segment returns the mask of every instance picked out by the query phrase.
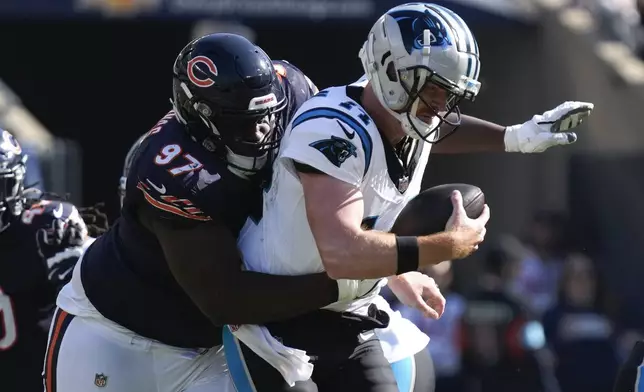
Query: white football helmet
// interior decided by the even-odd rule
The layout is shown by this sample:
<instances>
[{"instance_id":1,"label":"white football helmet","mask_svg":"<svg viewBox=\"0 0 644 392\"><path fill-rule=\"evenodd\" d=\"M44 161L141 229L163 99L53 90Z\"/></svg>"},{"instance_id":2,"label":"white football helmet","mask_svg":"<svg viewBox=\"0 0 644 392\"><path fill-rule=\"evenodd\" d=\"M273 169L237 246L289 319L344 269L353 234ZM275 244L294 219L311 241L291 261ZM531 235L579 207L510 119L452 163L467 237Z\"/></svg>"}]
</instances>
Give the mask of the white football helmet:
<instances>
[{"instance_id":1,"label":"white football helmet","mask_svg":"<svg viewBox=\"0 0 644 392\"><path fill-rule=\"evenodd\" d=\"M479 49L474 36L464 21L454 12L444 7L428 3L409 3L392 8L375 22L359 54L367 77L376 95L385 108L400 121L405 132L411 137L433 143L440 141L450 133L439 135L438 130L443 123L450 124L454 131L460 123L460 113L458 105L462 99L473 101L479 92L480 84L477 79L480 71ZM420 95L424 87L432 83L448 92L447 112L436 113L428 123L416 116L419 105L423 101ZM455 117L446 118L454 111ZM429 102L424 103L430 108Z\"/></svg>"}]
</instances>

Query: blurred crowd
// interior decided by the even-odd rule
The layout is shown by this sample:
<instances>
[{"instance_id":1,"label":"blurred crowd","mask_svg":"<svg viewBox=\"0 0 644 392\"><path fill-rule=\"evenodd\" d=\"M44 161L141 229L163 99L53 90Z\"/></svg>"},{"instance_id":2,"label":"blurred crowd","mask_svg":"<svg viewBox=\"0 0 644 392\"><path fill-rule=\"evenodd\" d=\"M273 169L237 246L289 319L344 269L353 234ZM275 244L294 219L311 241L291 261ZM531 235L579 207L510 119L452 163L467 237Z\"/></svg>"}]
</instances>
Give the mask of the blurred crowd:
<instances>
[{"instance_id":1,"label":"blurred crowd","mask_svg":"<svg viewBox=\"0 0 644 392\"><path fill-rule=\"evenodd\" d=\"M643 336L644 326L631 322L617 301L608 294L597 263L575 246L567 231L568 223L564 213L542 211L535 213L523 237L505 236L481 249L482 263L476 263L479 268L471 282L459 275L461 268L448 261L424 271L435 279L447 299L445 314L438 320L428 319L416 311L398 304L393 305L431 337L429 348L432 355L437 379L437 391L492 392L516 391L529 392L602 392L611 391L619 366L625 359L635 340ZM396 302L392 295L388 300Z\"/></svg>"},{"instance_id":2,"label":"blurred crowd","mask_svg":"<svg viewBox=\"0 0 644 392\"><path fill-rule=\"evenodd\" d=\"M642 58L644 58L644 16L644 0L575 0L573 4L587 9L599 20L599 32L606 39L622 41Z\"/></svg>"}]
</instances>

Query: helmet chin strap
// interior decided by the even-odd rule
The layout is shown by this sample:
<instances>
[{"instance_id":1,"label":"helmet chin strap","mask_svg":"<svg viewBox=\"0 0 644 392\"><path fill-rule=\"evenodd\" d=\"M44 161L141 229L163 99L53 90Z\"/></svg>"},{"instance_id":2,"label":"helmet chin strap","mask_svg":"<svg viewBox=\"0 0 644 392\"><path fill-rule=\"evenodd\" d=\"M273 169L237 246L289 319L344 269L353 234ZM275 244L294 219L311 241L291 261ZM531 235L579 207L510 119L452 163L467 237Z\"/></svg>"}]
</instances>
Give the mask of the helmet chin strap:
<instances>
[{"instance_id":1,"label":"helmet chin strap","mask_svg":"<svg viewBox=\"0 0 644 392\"><path fill-rule=\"evenodd\" d=\"M234 153L230 148L226 147L227 151L227 161L229 164L228 168L233 173L244 179L248 179L253 175L257 173L257 170L263 168L268 161L268 153L263 154L262 156L254 157L250 157Z\"/></svg>"},{"instance_id":2,"label":"helmet chin strap","mask_svg":"<svg viewBox=\"0 0 644 392\"><path fill-rule=\"evenodd\" d=\"M375 94L384 109L391 115L399 121L405 134L415 139L424 141L427 135L436 130L439 126L441 121L438 117L434 116L429 124L421 120L414 114L407 115L407 112L399 113L389 108L384 101L380 94ZM412 104L411 113L416 113L420 100L421 99L417 97L414 103Z\"/></svg>"},{"instance_id":3,"label":"helmet chin strap","mask_svg":"<svg viewBox=\"0 0 644 392\"><path fill-rule=\"evenodd\" d=\"M417 97L411 108L409 115L406 113L396 113L399 121L400 121L404 131L410 136L415 139L424 140L433 132L435 132L434 138L435 140L437 135L436 130L440 126L441 120L438 116L433 116L430 123L421 120L415 113L417 112L418 106L421 100Z\"/></svg>"}]
</instances>

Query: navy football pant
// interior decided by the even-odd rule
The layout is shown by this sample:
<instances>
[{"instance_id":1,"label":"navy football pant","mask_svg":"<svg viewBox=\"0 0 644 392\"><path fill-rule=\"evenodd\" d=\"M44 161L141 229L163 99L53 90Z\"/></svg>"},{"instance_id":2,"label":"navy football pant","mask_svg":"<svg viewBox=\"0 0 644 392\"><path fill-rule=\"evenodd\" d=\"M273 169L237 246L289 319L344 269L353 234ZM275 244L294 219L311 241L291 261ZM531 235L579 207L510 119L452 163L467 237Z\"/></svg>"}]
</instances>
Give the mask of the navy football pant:
<instances>
[{"instance_id":1,"label":"navy football pant","mask_svg":"<svg viewBox=\"0 0 644 392\"><path fill-rule=\"evenodd\" d=\"M336 362L326 363L316 361L313 375L311 380L296 383L292 388L287 385L279 372L235 338L228 328L224 328L224 346L231 377L238 392L264 391L317 392L434 392L435 381L432 361L427 348L413 356L391 364L384 358L380 342L376 339L369 340L354 347L352 351L340 365Z\"/></svg>"}]
</instances>

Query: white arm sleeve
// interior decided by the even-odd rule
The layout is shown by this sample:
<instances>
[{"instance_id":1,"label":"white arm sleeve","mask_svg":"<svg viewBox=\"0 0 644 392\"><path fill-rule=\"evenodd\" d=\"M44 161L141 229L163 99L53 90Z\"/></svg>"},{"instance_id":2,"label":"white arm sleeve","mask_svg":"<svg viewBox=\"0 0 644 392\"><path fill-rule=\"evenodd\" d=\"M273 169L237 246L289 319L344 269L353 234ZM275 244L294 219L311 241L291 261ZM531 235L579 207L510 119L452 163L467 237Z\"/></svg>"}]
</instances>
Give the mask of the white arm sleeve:
<instances>
[{"instance_id":1,"label":"white arm sleeve","mask_svg":"<svg viewBox=\"0 0 644 392\"><path fill-rule=\"evenodd\" d=\"M310 116L310 120L305 117L310 110L297 117L292 124L292 129L284 144L281 159L291 159L297 162L308 165L328 175L332 176L355 186L359 187L369 165L372 146L371 138L367 131L356 119L338 111L339 115L335 118ZM334 116L334 111L327 112Z\"/></svg>"}]
</instances>

